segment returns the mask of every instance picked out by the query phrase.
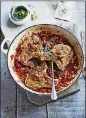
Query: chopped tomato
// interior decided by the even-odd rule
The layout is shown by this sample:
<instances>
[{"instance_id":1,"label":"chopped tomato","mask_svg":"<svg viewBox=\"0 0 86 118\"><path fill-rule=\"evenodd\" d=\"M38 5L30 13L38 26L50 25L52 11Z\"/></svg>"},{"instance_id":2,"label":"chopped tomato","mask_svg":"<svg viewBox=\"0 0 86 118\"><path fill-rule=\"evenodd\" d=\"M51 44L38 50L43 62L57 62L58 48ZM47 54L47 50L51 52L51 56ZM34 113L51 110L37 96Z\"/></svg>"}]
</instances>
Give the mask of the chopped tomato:
<instances>
[{"instance_id":1,"label":"chopped tomato","mask_svg":"<svg viewBox=\"0 0 86 118\"><path fill-rule=\"evenodd\" d=\"M46 93L51 93L51 89L46 88L48 89L44 88L39 88L35 89L37 92Z\"/></svg>"},{"instance_id":2,"label":"chopped tomato","mask_svg":"<svg viewBox=\"0 0 86 118\"><path fill-rule=\"evenodd\" d=\"M69 73L71 73L73 69L73 65L71 64L69 64L68 69Z\"/></svg>"},{"instance_id":3,"label":"chopped tomato","mask_svg":"<svg viewBox=\"0 0 86 118\"><path fill-rule=\"evenodd\" d=\"M24 66L18 61L18 60L14 60L14 64L16 68L20 68Z\"/></svg>"},{"instance_id":4,"label":"chopped tomato","mask_svg":"<svg viewBox=\"0 0 86 118\"><path fill-rule=\"evenodd\" d=\"M11 55L10 57L12 61L14 57L14 56L15 55Z\"/></svg>"},{"instance_id":5,"label":"chopped tomato","mask_svg":"<svg viewBox=\"0 0 86 118\"><path fill-rule=\"evenodd\" d=\"M16 52L18 56L22 51L20 46L19 45L16 49Z\"/></svg>"},{"instance_id":6,"label":"chopped tomato","mask_svg":"<svg viewBox=\"0 0 86 118\"><path fill-rule=\"evenodd\" d=\"M23 77L25 74L25 72L21 71L17 71L18 75L21 77Z\"/></svg>"},{"instance_id":7,"label":"chopped tomato","mask_svg":"<svg viewBox=\"0 0 86 118\"><path fill-rule=\"evenodd\" d=\"M61 87L58 83L56 87L55 86L57 92L58 91L59 91Z\"/></svg>"},{"instance_id":8,"label":"chopped tomato","mask_svg":"<svg viewBox=\"0 0 86 118\"><path fill-rule=\"evenodd\" d=\"M68 85L67 80L67 79L62 78L59 83L62 87L66 87Z\"/></svg>"}]
</instances>

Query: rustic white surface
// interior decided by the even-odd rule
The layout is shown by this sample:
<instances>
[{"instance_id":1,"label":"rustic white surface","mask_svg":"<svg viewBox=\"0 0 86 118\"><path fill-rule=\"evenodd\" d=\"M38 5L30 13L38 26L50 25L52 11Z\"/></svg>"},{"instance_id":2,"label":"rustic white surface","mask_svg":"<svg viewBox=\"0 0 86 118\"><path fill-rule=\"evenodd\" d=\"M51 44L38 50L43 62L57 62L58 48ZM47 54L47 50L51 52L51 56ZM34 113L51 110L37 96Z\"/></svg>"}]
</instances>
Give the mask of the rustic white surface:
<instances>
[{"instance_id":1,"label":"rustic white surface","mask_svg":"<svg viewBox=\"0 0 86 118\"><path fill-rule=\"evenodd\" d=\"M1 118L85 118L85 82L83 78L81 77L79 80L80 88L80 92L77 92L79 93L73 95L49 104L39 107L36 106L30 103L28 100L24 90L23 90L19 87L16 84L10 75L8 70L7 67L7 60L6 56L2 53L1 54ZM1 5L1 14L2 12L1 19L1 26L3 31L5 35L13 38L16 34L29 25L29 23L25 25L20 27L16 27L16 26L11 24L9 20L8 22L8 17L7 13L10 8L11 5L21 3L19 2L2 2ZM71 17L71 21L76 22L80 25L80 27L84 29L85 27L85 3L83 2L75 2L76 6ZM43 6L43 5L46 5L38 2L33 4L40 6L41 8L40 12L42 12L41 15L41 17L46 14L46 11ZM43 16L42 21L46 22L54 22L54 20L46 20L48 19L44 17ZM51 15L48 14L50 18L51 19ZM37 23L37 20L35 23L31 23L33 24ZM58 19L57 22L58 23L59 23ZM39 12L39 9L38 10ZM40 16L40 13L39 14Z\"/></svg>"}]
</instances>

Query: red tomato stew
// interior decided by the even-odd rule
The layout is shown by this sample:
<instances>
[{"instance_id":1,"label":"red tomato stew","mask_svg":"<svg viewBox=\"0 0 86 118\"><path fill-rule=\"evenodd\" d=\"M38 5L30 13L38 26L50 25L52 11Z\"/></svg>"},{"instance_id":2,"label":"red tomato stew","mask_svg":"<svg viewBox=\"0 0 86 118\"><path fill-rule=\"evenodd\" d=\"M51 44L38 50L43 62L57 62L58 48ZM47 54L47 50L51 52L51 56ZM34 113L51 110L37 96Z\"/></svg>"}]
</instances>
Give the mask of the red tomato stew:
<instances>
[{"instance_id":1,"label":"red tomato stew","mask_svg":"<svg viewBox=\"0 0 86 118\"><path fill-rule=\"evenodd\" d=\"M52 74L51 70L51 66L52 56L54 59L53 58L54 64L54 78L56 90L57 92L60 91L65 88L68 87L75 77L76 76L79 69L80 68L78 58L74 50L72 45L69 42L67 38L60 34L54 34L48 31L42 31L37 33L32 33L31 37L29 34L29 31L27 35L24 35L16 50L16 54L11 56L12 60L14 57L14 66L13 68L14 70L17 74L19 78L24 84L24 85L33 90L42 93L50 93L52 88L52 79L51 74ZM48 55L47 52L49 52L53 55ZM47 50L45 50L46 48L47 46Z\"/></svg>"}]
</instances>

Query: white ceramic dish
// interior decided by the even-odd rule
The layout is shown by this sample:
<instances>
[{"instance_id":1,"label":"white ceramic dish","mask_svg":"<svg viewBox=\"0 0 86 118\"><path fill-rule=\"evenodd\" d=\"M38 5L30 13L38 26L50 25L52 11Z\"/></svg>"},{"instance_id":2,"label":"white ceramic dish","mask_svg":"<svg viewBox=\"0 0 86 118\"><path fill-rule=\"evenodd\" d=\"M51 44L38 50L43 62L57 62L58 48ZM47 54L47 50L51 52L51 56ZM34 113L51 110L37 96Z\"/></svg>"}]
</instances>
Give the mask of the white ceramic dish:
<instances>
[{"instance_id":1,"label":"white ceramic dish","mask_svg":"<svg viewBox=\"0 0 86 118\"><path fill-rule=\"evenodd\" d=\"M70 87L79 77L81 73L83 68L84 58L82 49L78 41L70 32L63 28L59 26L48 24L40 24L36 25L29 27L21 32L15 37L10 46L8 50L6 49L4 49L4 44L5 44L7 40L6 39L4 40L3 41L1 45L1 50L7 55L8 61L8 67L11 74L13 78L16 82L16 83L22 87L23 89L35 94L42 95L49 95L52 93L41 93L34 91L31 89L30 89L23 84L20 80L17 75L14 71L13 68L14 64L14 60L11 60L10 56L13 54L15 54L16 50L17 47L20 41L22 36L26 33L27 29L29 32L29 33L33 33L32 32L36 33L42 30L46 30L50 31L54 33L57 33L58 31L65 36L68 40L73 46L78 58L80 62L80 68L77 74L73 80L67 87L63 88L64 89L58 92L60 92Z\"/></svg>"},{"instance_id":2,"label":"white ceramic dish","mask_svg":"<svg viewBox=\"0 0 86 118\"><path fill-rule=\"evenodd\" d=\"M13 24L17 25L21 25L27 22L30 18L30 16L29 11L27 6L22 6L25 7L27 9L28 13L28 14L24 19L16 20L17 19L13 17L13 12L12 11L13 11L18 7L20 6L17 6L13 8L13 10L9 12L9 18Z\"/></svg>"}]
</instances>

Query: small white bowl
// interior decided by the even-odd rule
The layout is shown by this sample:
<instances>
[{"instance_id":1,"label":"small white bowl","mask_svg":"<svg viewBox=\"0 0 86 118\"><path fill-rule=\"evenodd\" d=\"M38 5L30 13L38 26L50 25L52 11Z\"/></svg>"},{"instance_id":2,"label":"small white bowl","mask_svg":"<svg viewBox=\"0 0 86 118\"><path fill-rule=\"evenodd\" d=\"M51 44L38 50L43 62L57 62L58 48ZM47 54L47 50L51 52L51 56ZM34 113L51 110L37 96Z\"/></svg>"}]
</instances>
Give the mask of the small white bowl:
<instances>
[{"instance_id":1,"label":"small white bowl","mask_svg":"<svg viewBox=\"0 0 86 118\"><path fill-rule=\"evenodd\" d=\"M12 23L14 23L16 25L21 25L25 23L26 21L30 19L30 14L28 8L26 6L20 5L22 6L17 6L12 9L13 10L9 12L9 17ZM18 19L14 18L13 13L14 12L16 8L18 8L19 7L24 7L28 12L27 16L26 17L22 19Z\"/></svg>"}]
</instances>

